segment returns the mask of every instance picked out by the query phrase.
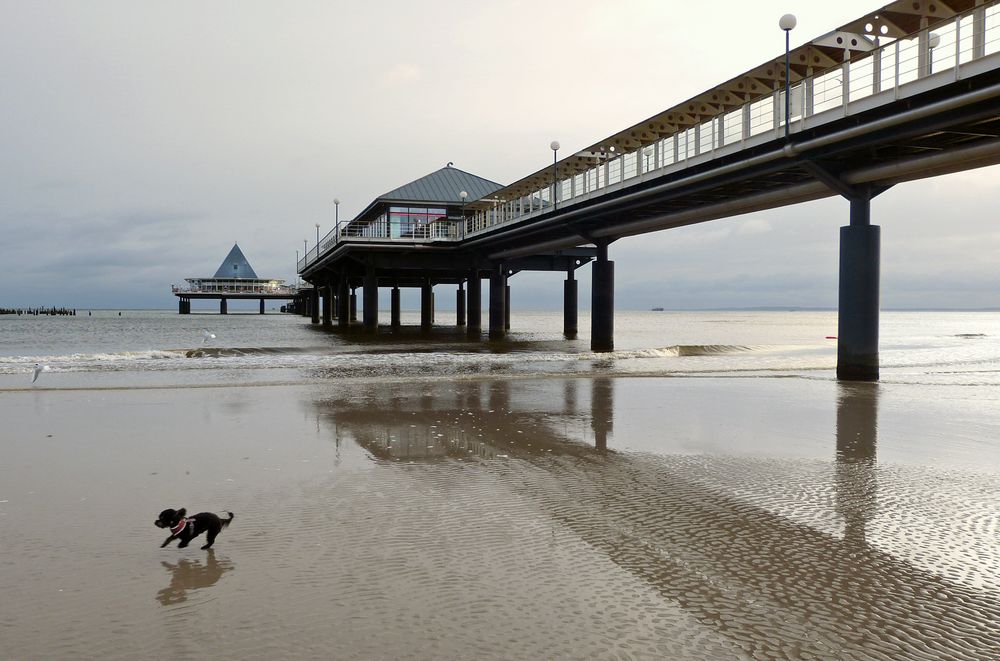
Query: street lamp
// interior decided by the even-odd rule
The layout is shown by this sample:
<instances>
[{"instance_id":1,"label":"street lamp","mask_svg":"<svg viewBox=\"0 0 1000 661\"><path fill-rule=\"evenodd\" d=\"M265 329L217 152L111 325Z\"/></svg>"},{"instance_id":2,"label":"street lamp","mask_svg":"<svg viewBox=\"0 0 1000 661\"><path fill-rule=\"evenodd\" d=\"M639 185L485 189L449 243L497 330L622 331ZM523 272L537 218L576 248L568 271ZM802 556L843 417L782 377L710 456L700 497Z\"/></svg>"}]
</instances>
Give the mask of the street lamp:
<instances>
[{"instance_id":1,"label":"street lamp","mask_svg":"<svg viewBox=\"0 0 1000 661\"><path fill-rule=\"evenodd\" d=\"M316 230L316 240L317 254L318 252L320 239L319 241L320 224L316 222L315 226Z\"/></svg>"},{"instance_id":2,"label":"street lamp","mask_svg":"<svg viewBox=\"0 0 1000 661\"><path fill-rule=\"evenodd\" d=\"M930 33L928 39L928 49L929 47L927 70L928 76L933 72L933 54L934 50L940 43L940 36L935 33Z\"/></svg>"},{"instance_id":3,"label":"street lamp","mask_svg":"<svg viewBox=\"0 0 1000 661\"><path fill-rule=\"evenodd\" d=\"M552 196L553 210L555 210L557 205L557 154L561 144L557 141L553 140L550 144L550 148L553 152L553 177Z\"/></svg>"},{"instance_id":4,"label":"street lamp","mask_svg":"<svg viewBox=\"0 0 1000 661\"><path fill-rule=\"evenodd\" d=\"M339 206L340 202L339 198L335 198L333 202L334 202L335 206L335 227L337 231L336 233L339 238Z\"/></svg>"},{"instance_id":5,"label":"street lamp","mask_svg":"<svg viewBox=\"0 0 1000 661\"><path fill-rule=\"evenodd\" d=\"M299 252L296 248L296 266L295 270L296 278L296 283L295 285L297 289L299 284L298 273Z\"/></svg>"},{"instance_id":6,"label":"street lamp","mask_svg":"<svg viewBox=\"0 0 1000 661\"><path fill-rule=\"evenodd\" d=\"M465 206L468 195L467 191L463 190L458 194L461 200L462 227L461 235L464 236L466 223L465 218Z\"/></svg>"},{"instance_id":7,"label":"street lamp","mask_svg":"<svg viewBox=\"0 0 1000 661\"><path fill-rule=\"evenodd\" d=\"M779 20L779 26L785 33L785 135L786 141L789 137L790 129L790 31L795 28L797 21L795 16L791 14L785 14Z\"/></svg>"},{"instance_id":8,"label":"street lamp","mask_svg":"<svg viewBox=\"0 0 1000 661\"><path fill-rule=\"evenodd\" d=\"M307 238L303 240L304 245L303 252L304 257L307 261L308 255L307 242Z\"/></svg>"}]
</instances>

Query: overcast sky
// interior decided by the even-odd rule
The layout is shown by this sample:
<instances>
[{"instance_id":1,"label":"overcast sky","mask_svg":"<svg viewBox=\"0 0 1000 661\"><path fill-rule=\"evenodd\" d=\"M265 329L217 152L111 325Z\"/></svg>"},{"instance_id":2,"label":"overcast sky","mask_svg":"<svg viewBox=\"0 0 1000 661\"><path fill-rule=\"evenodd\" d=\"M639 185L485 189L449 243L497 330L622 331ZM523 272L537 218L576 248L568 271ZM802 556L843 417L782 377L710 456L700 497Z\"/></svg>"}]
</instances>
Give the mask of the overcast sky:
<instances>
[{"instance_id":1,"label":"overcast sky","mask_svg":"<svg viewBox=\"0 0 1000 661\"><path fill-rule=\"evenodd\" d=\"M553 138L569 154L784 52L779 16L791 10L799 16L791 44L807 41L880 6L876 1L844 0L835 3L720 0L710 4L628 0L506 0L417 2L251 1L0 1L0 307L35 305L86 307L175 307L169 285L213 273L236 240L259 275L294 280L295 251L315 242L315 222L330 230L338 197L341 218L351 218L375 197L454 161L456 167L507 184L549 163ZM784 305L834 307L837 300L838 227L847 222L847 201L828 200L617 241L610 249L616 264L616 306L625 309ZM898 186L873 201L872 221L882 226L882 307L1000 307L1000 229L997 212L1000 170L991 168ZM560 305L561 274L521 274L511 280L513 307L540 308ZM581 269L581 307L589 307L589 269Z\"/></svg>"}]
</instances>

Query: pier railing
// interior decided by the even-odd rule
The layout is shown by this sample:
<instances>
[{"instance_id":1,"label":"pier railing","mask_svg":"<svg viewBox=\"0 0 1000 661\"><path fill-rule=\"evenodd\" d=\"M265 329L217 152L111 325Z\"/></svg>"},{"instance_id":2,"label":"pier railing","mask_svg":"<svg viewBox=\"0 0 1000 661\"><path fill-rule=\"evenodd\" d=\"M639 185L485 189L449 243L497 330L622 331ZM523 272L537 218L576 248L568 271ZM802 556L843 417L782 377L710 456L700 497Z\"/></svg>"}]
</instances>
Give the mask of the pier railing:
<instances>
[{"instance_id":1,"label":"pier railing","mask_svg":"<svg viewBox=\"0 0 1000 661\"><path fill-rule=\"evenodd\" d=\"M297 263L300 272L341 242L421 243L459 241L511 224L527 221L649 180L674 174L687 168L783 137L785 129L785 89L781 84L769 94L630 151L619 152L613 145L596 152L575 154L592 160L592 167L568 177L550 178L548 183L525 195L508 187L466 205L464 217L437 220L405 236L388 228L356 220L335 227ZM789 132L794 134L1000 67L1000 0L984 4L915 34L897 39L856 35L869 50L845 59L841 65L790 84ZM831 33L831 39L846 38L842 33Z\"/></svg>"}]
</instances>

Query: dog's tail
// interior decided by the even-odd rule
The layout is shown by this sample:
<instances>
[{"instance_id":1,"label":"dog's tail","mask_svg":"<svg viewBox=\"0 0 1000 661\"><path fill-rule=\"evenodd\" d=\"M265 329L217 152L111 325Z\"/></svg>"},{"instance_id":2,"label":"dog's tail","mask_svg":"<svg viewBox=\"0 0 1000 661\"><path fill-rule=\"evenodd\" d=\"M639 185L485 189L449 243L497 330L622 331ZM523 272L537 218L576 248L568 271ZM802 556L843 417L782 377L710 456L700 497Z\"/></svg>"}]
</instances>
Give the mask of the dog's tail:
<instances>
[{"instance_id":1,"label":"dog's tail","mask_svg":"<svg viewBox=\"0 0 1000 661\"><path fill-rule=\"evenodd\" d=\"M230 511L227 511L229 518L225 520L222 520L222 528L226 528L231 523L234 518L234 514Z\"/></svg>"}]
</instances>

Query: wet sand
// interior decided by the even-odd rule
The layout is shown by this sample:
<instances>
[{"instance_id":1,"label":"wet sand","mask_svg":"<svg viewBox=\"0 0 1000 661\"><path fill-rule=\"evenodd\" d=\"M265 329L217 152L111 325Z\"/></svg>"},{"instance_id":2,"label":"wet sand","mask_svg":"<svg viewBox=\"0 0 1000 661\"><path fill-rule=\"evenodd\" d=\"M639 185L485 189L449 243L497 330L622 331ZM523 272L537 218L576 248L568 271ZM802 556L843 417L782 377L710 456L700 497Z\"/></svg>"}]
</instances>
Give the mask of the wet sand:
<instances>
[{"instance_id":1,"label":"wet sand","mask_svg":"<svg viewBox=\"0 0 1000 661\"><path fill-rule=\"evenodd\" d=\"M1000 646L1000 441L1000 412L978 400L973 388L843 385L826 380L694 378L549 378L349 383L302 386L12 392L0 394L0 532L0 636L6 658L134 658L159 654L180 658L692 658L994 658ZM166 535L151 524L161 508L180 507L237 514L212 551L158 547Z\"/></svg>"}]
</instances>

